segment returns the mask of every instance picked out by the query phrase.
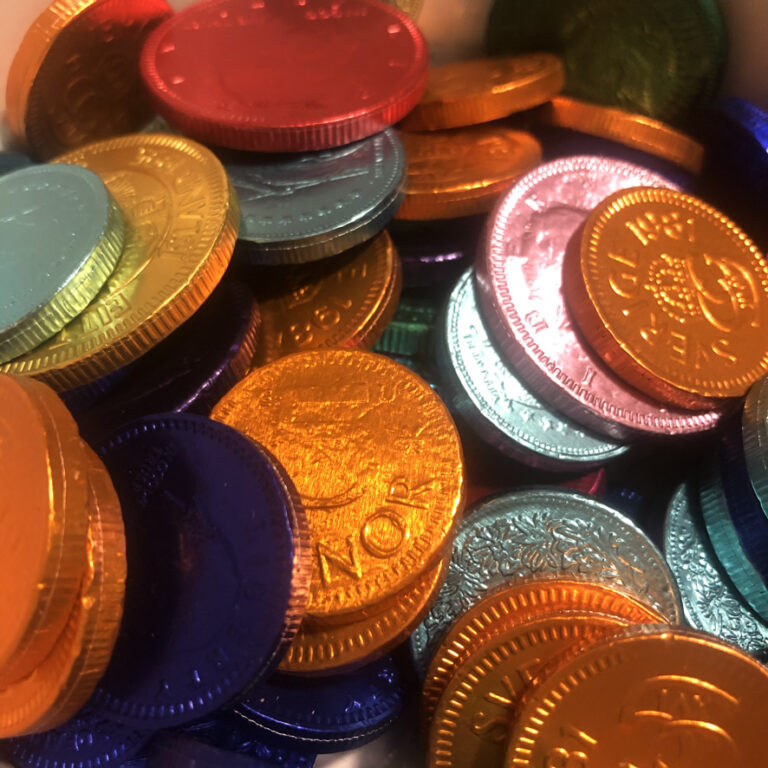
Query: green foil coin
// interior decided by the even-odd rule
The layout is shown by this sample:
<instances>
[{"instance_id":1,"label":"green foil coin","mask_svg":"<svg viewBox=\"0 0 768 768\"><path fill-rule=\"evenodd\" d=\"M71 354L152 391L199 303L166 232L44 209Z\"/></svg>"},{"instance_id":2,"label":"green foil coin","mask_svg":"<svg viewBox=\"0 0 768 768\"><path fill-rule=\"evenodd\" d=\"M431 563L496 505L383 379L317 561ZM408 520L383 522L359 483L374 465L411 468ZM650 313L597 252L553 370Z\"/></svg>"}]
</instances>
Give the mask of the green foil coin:
<instances>
[{"instance_id":1,"label":"green foil coin","mask_svg":"<svg viewBox=\"0 0 768 768\"><path fill-rule=\"evenodd\" d=\"M768 626L759 619L741 599L718 560L707 537L695 493L690 485L684 484L677 489L668 507L664 535L664 548L666 557L679 589L686 619L693 627L710 633L740 647L763 662L768 661Z\"/></svg>"},{"instance_id":2,"label":"green foil coin","mask_svg":"<svg viewBox=\"0 0 768 768\"><path fill-rule=\"evenodd\" d=\"M693 107L703 106L715 96L720 83L727 52L727 41L722 16L716 0L540 0L496 0L489 18L487 41L489 53L499 55L544 50L555 52L563 57L566 73L566 93L591 102L614 106L677 124L685 119Z\"/></svg>"},{"instance_id":3,"label":"green foil coin","mask_svg":"<svg viewBox=\"0 0 768 768\"><path fill-rule=\"evenodd\" d=\"M122 252L124 237L123 215L101 179L94 173L78 166L50 164L26 168L0 177L0 362L6 362L32 349L54 335L87 306L113 271Z\"/></svg>"}]
</instances>

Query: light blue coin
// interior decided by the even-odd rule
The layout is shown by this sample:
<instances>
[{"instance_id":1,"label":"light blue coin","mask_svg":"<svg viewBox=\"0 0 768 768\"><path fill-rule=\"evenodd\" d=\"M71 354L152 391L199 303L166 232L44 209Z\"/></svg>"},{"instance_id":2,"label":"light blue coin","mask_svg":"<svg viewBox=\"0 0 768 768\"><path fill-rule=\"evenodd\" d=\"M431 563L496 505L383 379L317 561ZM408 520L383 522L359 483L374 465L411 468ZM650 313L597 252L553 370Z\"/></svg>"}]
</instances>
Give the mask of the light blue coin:
<instances>
[{"instance_id":1,"label":"light blue coin","mask_svg":"<svg viewBox=\"0 0 768 768\"><path fill-rule=\"evenodd\" d=\"M616 510L594 499L572 490L542 486L510 492L482 500L464 517L454 541L446 581L429 613L411 635L410 644L416 668L424 674L443 636L457 619L496 588L524 579L565 577L593 581L628 593L654 608L673 623L681 622L682 610L674 579L662 555L648 537L633 523Z\"/></svg>"},{"instance_id":2,"label":"light blue coin","mask_svg":"<svg viewBox=\"0 0 768 768\"><path fill-rule=\"evenodd\" d=\"M473 270L468 270L462 275L450 297L441 334L441 368L450 390L453 405L480 437L506 454L530 466L553 471L579 470L599 465L626 452L627 446L603 437L593 435L554 411L537 398L519 379L514 371L495 349L480 314L475 295Z\"/></svg>"},{"instance_id":3,"label":"light blue coin","mask_svg":"<svg viewBox=\"0 0 768 768\"><path fill-rule=\"evenodd\" d=\"M30 167L0 177L0 362L4 362L28 351L52 336L87 306L111 274L122 252L124 237L123 216L99 176L79 166L48 164Z\"/></svg>"},{"instance_id":4,"label":"light blue coin","mask_svg":"<svg viewBox=\"0 0 768 768\"><path fill-rule=\"evenodd\" d=\"M709 543L694 491L687 485L681 485L674 494L667 511L664 536L664 546L666 557L679 589L686 619L695 628L708 632L740 647L764 662L768 662L768 628L744 602L730 582Z\"/></svg>"},{"instance_id":5,"label":"light blue coin","mask_svg":"<svg viewBox=\"0 0 768 768\"><path fill-rule=\"evenodd\" d=\"M395 130L388 129L367 139L327 151L286 156L248 155L246 161L224 164L237 193L241 211L237 258L253 264L282 264L312 261L340 253L374 236L390 221L400 204L404 193L405 151Z\"/></svg>"}]
</instances>

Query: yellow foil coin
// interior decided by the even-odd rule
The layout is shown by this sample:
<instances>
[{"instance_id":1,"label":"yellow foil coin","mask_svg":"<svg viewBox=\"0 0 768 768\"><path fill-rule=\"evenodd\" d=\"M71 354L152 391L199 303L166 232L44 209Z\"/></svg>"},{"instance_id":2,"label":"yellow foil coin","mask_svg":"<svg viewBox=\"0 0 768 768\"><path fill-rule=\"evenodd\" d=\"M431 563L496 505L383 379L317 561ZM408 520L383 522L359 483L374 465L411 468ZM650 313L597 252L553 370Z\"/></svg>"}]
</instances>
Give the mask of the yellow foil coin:
<instances>
[{"instance_id":1,"label":"yellow foil coin","mask_svg":"<svg viewBox=\"0 0 768 768\"><path fill-rule=\"evenodd\" d=\"M298 266L269 267L258 272L259 283L258 293L261 322L260 342L256 357L257 364L270 362L293 352L332 347L368 349L375 343L394 313L399 299L402 281L401 263L390 237L386 231L364 245L358 246L338 256Z\"/></svg>"},{"instance_id":2,"label":"yellow foil coin","mask_svg":"<svg viewBox=\"0 0 768 768\"><path fill-rule=\"evenodd\" d=\"M425 381L403 366L381 356L359 351L325 350L294 354L253 371L217 404L211 417L234 427L266 447L285 468L296 487L308 517L312 547L313 569L308 615L317 617L356 614L406 589L425 570L435 565L449 542L463 501L463 467L461 447L455 426L444 404Z\"/></svg>"},{"instance_id":3,"label":"yellow foil coin","mask_svg":"<svg viewBox=\"0 0 768 768\"><path fill-rule=\"evenodd\" d=\"M743 396L751 384L768 372L768 263L747 235L721 213L694 197L669 189L634 188L610 196L593 211L585 225L580 253L569 253L565 265L565 293L571 313L590 344L618 375L653 398L683 407L697 408L708 405L709 399Z\"/></svg>"},{"instance_id":4,"label":"yellow foil coin","mask_svg":"<svg viewBox=\"0 0 768 768\"><path fill-rule=\"evenodd\" d=\"M0 367L0 371L35 376L61 391L87 383L122 367L150 349L184 321L203 303L224 273L234 247L239 217L237 202L223 166L209 150L189 140L160 134L137 134L94 143L58 158L56 162L82 165L100 175L123 212L126 226L124 252L106 285L84 312L43 345Z\"/></svg>"}]
</instances>

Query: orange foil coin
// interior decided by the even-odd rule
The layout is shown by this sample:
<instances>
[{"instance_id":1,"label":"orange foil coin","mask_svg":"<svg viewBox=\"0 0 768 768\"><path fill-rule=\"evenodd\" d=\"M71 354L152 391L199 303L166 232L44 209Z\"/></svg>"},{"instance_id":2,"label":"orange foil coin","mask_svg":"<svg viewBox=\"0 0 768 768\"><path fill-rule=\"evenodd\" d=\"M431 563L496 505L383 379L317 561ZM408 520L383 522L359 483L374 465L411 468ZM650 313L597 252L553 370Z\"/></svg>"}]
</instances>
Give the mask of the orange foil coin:
<instances>
[{"instance_id":1,"label":"orange foil coin","mask_svg":"<svg viewBox=\"0 0 768 768\"><path fill-rule=\"evenodd\" d=\"M120 624L126 569L123 524L118 500L106 471L90 449L84 448L87 452L89 490L91 495L89 502L88 559L81 581L79 594L63 631L51 653L26 677L0 689L0 738L40 732L56 727L73 716L88 699L108 664Z\"/></svg>"},{"instance_id":2,"label":"orange foil coin","mask_svg":"<svg viewBox=\"0 0 768 768\"><path fill-rule=\"evenodd\" d=\"M460 61L432 68L429 73L426 91L417 105L398 125L404 130L414 131L447 129L484 123L543 104L562 90L564 83L564 70L562 62L557 56L547 53L534 53L514 56Z\"/></svg>"},{"instance_id":3,"label":"orange foil coin","mask_svg":"<svg viewBox=\"0 0 768 768\"><path fill-rule=\"evenodd\" d=\"M138 130L153 116L139 73L138 57L145 38L162 21L173 14L165 0L56 0L40 15L26 33L9 69L6 101L8 123L17 138L27 143L32 153L44 159L92 141Z\"/></svg>"},{"instance_id":4,"label":"orange foil coin","mask_svg":"<svg viewBox=\"0 0 768 768\"><path fill-rule=\"evenodd\" d=\"M259 271L259 305L262 319L260 343L255 360L261 365L294 352L331 347L368 349L375 343L394 314L399 299L402 282L401 262L386 230L372 240L337 256L304 265L266 268Z\"/></svg>"},{"instance_id":5,"label":"orange foil coin","mask_svg":"<svg viewBox=\"0 0 768 768\"><path fill-rule=\"evenodd\" d=\"M563 96L557 96L541 109L542 120L548 124L614 141L667 160L694 174L700 173L704 159L704 146L685 134L653 118L610 107L601 106Z\"/></svg>"},{"instance_id":6,"label":"orange foil coin","mask_svg":"<svg viewBox=\"0 0 768 768\"><path fill-rule=\"evenodd\" d=\"M565 261L565 292L570 312L592 347L617 374L650 397L684 408L699 408L723 405L722 398L743 396L753 383L768 372L768 264L748 236L722 214L696 198L668 189L637 188L611 195L591 213L584 227L580 251L571 247Z\"/></svg>"},{"instance_id":7,"label":"orange foil coin","mask_svg":"<svg viewBox=\"0 0 768 768\"><path fill-rule=\"evenodd\" d=\"M442 586L447 572L448 560L444 559L431 569L416 579L413 585L400 594L380 612L333 627L318 624L309 619L304 622L280 667L282 672L306 675L334 674L355 669L383 655L404 641L425 616Z\"/></svg>"},{"instance_id":8,"label":"orange foil coin","mask_svg":"<svg viewBox=\"0 0 768 768\"><path fill-rule=\"evenodd\" d=\"M86 566L87 490L83 450L74 421L61 403L54 414L37 392L48 389L37 382L0 375L0 485L3 489L3 500L0 508L0 686L19 680L29 673L49 655L62 632L74 605Z\"/></svg>"},{"instance_id":9,"label":"orange foil coin","mask_svg":"<svg viewBox=\"0 0 768 768\"><path fill-rule=\"evenodd\" d=\"M520 695L545 663L551 658L576 646L582 646L617 633L629 626L627 619L590 613L565 613L534 618L494 637L457 669L436 707L428 738L428 768L469 768L473 766L501 766L504 760L506 739L511 728Z\"/></svg>"},{"instance_id":10,"label":"orange foil coin","mask_svg":"<svg viewBox=\"0 0 768 768\"><path fill-rule=\"evenodd\" d=\"M432 719L436 705L456 671L474 653L498 636L515 631L516 627L537 618L569 612L591 613L616 617L634 623L666 623L664 617L652 608L632 597L609 587L594 583L557 578L542 580L527 580L512 584L494 592L471 608L453 625L436 652L424 679L421 700L422 720L427 723Z\"/></svg>"},{"instance_id":11,"label":"orange foil coin","mask_svg":"<svg viewBox=\"0 0 768 768\"><path fill-rule=\"evenodd\" d=\"M291 355L257 369L232 389L215 407L211 417L236 428L266 447L284 467L298 491L309 521L313 563L308 615L318 619L343 614L356 615L411 586L419 575L436 564L448 544L461 509L463 497L463 462L458 432L445 406L428 384L404 366L365 351L321 350Z\"/></svg>"},{"instance_id":12,"label":"orange foil coin","mask_svg":"<svg viewBox=\"0 0 768 768\"><path fill-rule=\"evenodd\" d=\"M618 766L700 768L751 768L765 763L765 744L762 731L768 697L768 670L745 653L710 636L680 629L658 630L638 628L590 646L538 681L525 698L512 731L504 764L505 768L539 768L543 766Z\"/></svg>"},{"instance_id":13,"label":"orange foil coin","mask_svg":"<svg viewBox=\"0 0 768 768\"><path fill-rule=\"evenodd\" d=\"M497 125L483 125L453 130L417 133L405 132L399 133L406 150L407 172L405 199L395 218L415 220L442 219L484 213L491 209L500 195L505 192L514 180L537 165L541 159L541 146L532 135Z\"/></svg>"}]
</instances>

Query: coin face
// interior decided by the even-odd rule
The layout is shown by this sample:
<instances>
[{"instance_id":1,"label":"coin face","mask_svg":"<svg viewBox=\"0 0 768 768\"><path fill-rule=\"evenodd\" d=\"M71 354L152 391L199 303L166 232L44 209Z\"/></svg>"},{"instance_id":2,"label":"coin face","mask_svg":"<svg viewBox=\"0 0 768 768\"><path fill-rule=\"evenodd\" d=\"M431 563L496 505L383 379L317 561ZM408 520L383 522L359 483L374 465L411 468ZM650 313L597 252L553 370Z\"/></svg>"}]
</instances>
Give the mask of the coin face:
<instances>
[{"instance_id":1,"label":"coin face","mask_svg":"<svg viewBox=\"0 0 768 768\"><path fill-rule=\"evenodd\" d=\"M542 398L579 423L603 434L620 438L641 434L687 434L714 428L719 418L717 412L698 413L665 407L637 393L610 370L576 330L563 301L563 259L568 243L596 205L615 190L640 185L670 185L670 181L639 166L602 157L578 156L547 163L518 180L498 206L477 266L480 304L495 339L526 383Z\"/></svg>"},{"instance_id":2,"label":"coin face","mask_svg":"<svg viewBox=\"0 0 768 768\"><path fill-rule=\"evenodd\" d=\"M522 627L535 620L566 614L587 614L619 618L625 626L630 623L664 623L664 619L658 612L626 593L598 583L570 579L555 575L545 579L534 577L513 583L494 591L465 612L452 626L441 642L425 676L421 697L422 720L428 722L432 719L439 700L444 700L444 692L456 677L457 671L461 668L465 673L467 660L475 653L487 654L495 641L501 638L505 642Z\"/></svg>"},{"instance_id":3,"label":"coin face","mask_svg":"<svg viewBox=\"0 0 768 768\"><path fill-rule=\"evenodd\" d=\"M413 21L398 8L367 0L307 0L300 3L287 3L282 0L218 0L186 8L158 28L148 39L141 56L141 72L157 111L174 125L202 141L238 149L277 152L308 151L340 146L373 134L403 117L418 101L425 87L427 70L427 45Z\"/></svg>"},{"instance_id":4,"label":"coin face","mask_svg":"<svg viewBox=\"0 0 768 768\"><path fill-rule=\"evenodd\" d=\"M18 171L0 179L0 297L0 361L4 362L32 349L52 336L86 307L113 271L124 246L124 226L122 213L98 176L84 168L55 164L45 164Z\"/></svg>"},{"instance_id":5,"label":"coin face","mask_svg":"<svg viewBox=\"0 0 768 768\"><path fill-rule=\"evenodd\" d=\"M450 298L445 316L443 339L448 358L445 362L446 381L454 381L453 402L472 427L487 440L504 452L531 466L553 470L592 466L624 453L627 446L589 433L556 412L535 396L522 382L514 369L499 354L492 342L476 302L473 271L467 271L459 281Z\"/></svg>"},{"instance_id":6,"label":"coin face","mask_svg":"<svg viewBox=\"0 0 768 768\"><path fill-rule=\"evenodd\" d=\"M314 558L309 614L319 616L358 612L404 590L417 576L436 563L456 521L462 503L463 483L462 453L455 426L443 404L427 383L403 366L371 353L336 350L324 350L291 355L254 371L215 406L212 417L242 431L274 454L293 480L308 515Z\"/></svg>"},{"instance_id":7,"label":"coin face","mask_svg":"<svg viewBox=\"0 0 768 768\"><path fill-rule=\"evenodd\" d=\"M564 576L599 582L626 592L649 605L675 624L682 616L674 580L661 554L644 533L616 510L580 493L555 487L542 486L503 494L481 502L465 517L455 538L446 582L428 615L412 634L410 644L418 668L425 670L442 638L454 621L493 590L517 579L539 575Z\"/></svg>"},{"instance_id":8,"label":"coin face","mask_svg":"<svg viewBox=\"0 0 768 768\"><path fill-rule=\"evenodd\" d=\"M597 352L619 375L648 395L682 407L697 407L701 400L741 396L768 368L768 263L749 238L729 219L702 201L674 190L640 188L616 193L602 202L590 215L585 225L579 253L566 258L566 298L579 326Z\"/></svg>"},{"instance_id":9,"label":"coin face","mask_svg":"<svg viewBox=\"0 0 768 768\"><path fill-rule=\"evenodd\" d=\"M389 235L385 231L370 242L356 247L337 257L301 267L282 267L278 273L266 276L259 287L259 305L262 321L260 343L256 359L261 364L275 360L290 353L330 347L365 348L372 346L394 313L400 295L401 265Z\"/></svg>"},{"instance_id":10,"label":"coin face","mask_svg":"<svg viewBox=\"0 0 768 768\"><path fill-rule=\"evenodd\" d=\"M537 140L530 134L495 125L485 125L450 131L417 133L401 132L407 160L407 175L405 199L396 215L397 219L447 219L486 212L492 208L497 198L513 180L537 165L541 158L541 149Z\"/></svg>"},{"instance_id":11,"label":"coin face","mask_svg":"<svg viewBox=\"0 0 768 768\"><path fill-rule=\"evenodd\" d=\"M135 63L145 39L151 30L173 13L166 0L133 0L117 3L101 0L65 1L50 4L26 33L9 71L7 98L7 112L9 123L17 137L26 140L35 154L45 159L93 141L138 130L151 117L151 109Z\"/></svg>"},{"instance_id":12,"label":"coin face","mask_svg":"<svg viewBox=\"0 0 768 768\"><path fill-rule=\"evenodd\" d=\"M37 376L60 390L85 384L127 364L156 344L194 312L214 288L228 264L234 245L239 211L223 166L209 150L188 140L160 134L136 134L89 145L59 158L58 162L85 166L99 175L120 206L126 221L126 245L117 265L103 289L85 311L43 345L1 367L0 371Z\"/></svg>"},{"instance_id":13,"label":"coin face","mask_svg":"<svg viewBox=\"0 0 768 768\"><path fill-rule=\"evenodd\" d=\"M744 653L709 636L679 629L664 631L632 630L624 636L608 639L584 649L551 674L539 680L524 703L512 731L504 765L508 768L572 765L627 766L679 766L748 768L763 761L764 746L760 731L768 689L768 670Z\"/></svg>"}]
</instances>

